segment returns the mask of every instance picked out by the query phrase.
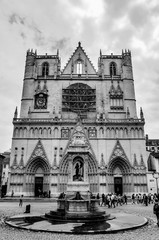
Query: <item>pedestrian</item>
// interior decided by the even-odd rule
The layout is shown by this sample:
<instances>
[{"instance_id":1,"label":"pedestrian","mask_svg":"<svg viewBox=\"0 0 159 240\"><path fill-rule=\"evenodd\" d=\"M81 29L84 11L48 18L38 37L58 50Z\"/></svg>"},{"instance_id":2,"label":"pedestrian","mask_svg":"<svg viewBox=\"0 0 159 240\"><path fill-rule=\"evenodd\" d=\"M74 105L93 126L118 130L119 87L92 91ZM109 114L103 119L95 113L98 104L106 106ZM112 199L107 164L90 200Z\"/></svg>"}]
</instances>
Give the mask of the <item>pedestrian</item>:
<instances>
[{"instance_id":1,"label":"pedestrian","mask_svg":"<svg viewBox=\"0 0 159 240\"><path fill-rule=\"evenodd\" d=\"M157 220L157 224L159 228L159 203L157 198L156 197L155 202L153 208L153 212L156 216Z\"/></svg>"},{"instance_id":2,"label":"pedestrian","mask_svg":"<svg viewBox=\"0 0 159 240\"><path fill-rule=\"evenodd\" d=\"M148 206L148 195L146 193L144 197L144 202L145 206Z\"/></svg>"},{"instance_id":3,"label":"pedestrian","mask_svg":"<svg viewBox=\"0 0 159 240\"><path fill-rule=\"evenodd\" d=\"M22 207L23 203L23 195L21 195L19 201L19 207Z\"/></svg>"},{"instance_id":4,"label":"pedestrian","mask_svg":"<svg viewBox=\"0 0 159 240\"><path fill-rule=\"evenodd\" d=\"M51 191L49 190L48 196L50 199L51 195Z\"/></svg>"},{"instance_id":5,"label":"pedestrian","mask_svg":"<svg viewBox=\"0 0 159 240\"><path fill-rule=\"evenodd\" d=\"M101 207L104 203L105 206L105 194L103 192L102 197Z\"/></svg>"},{"instance_id":6,"label":"pedestrian","mask_svg":"<svg viewBox=\"0 0 159 240\"><path fill-rule=\"evenodd\" d=\"M98 201L99 206L100 204L100 196L98 192L96 197Z\"/></svg>"},{"instance_id":7,"label":"pedestrian","mask_svg":"<svg viewBox=\"0 0 159 240\"><path fill-rule=\"evenodd\" d=\"M11 197L15 196L14 195L14 191L12 189Z\"/></svg>"},{"instance_id":8,"label":"pedestrian","mask_svg":"<svg viewBox=\"0 0 159 240\"><path fill-rule=\"evenodd\" d=\"M135 204L135 194L132 194L132 204Z\"/></svg>"},{"instance_id":9,"label":"pedestrian","mask_svg":"<svg viewBox=\"0 0 159 240\"><path fill-rule=\"evenodd\" d=\"M117 199L116 195L112 193L111 196L111 208L114 207L115 209L116 205Z\"/></svg>"},{"instance_id":10,"label":"pedestrian","mask_svg":"<svg viewBox=\"0 0 159 240\"><path fill-rule=\"evenodd\" d=\"M128 205L127 204L127 197L125 193L123 197L124 200L124 204Z\"/></svg>"},{"instance_id":11,"label":"pedestrian","mask_svg":"<svg viewBox=\"0 0 159 240\"><path fill-rule=\"evenodd\" d=\"M107 197L107 203L109 209L111 206L111 194L108 194Z\"/></svg>"}]
</instances>

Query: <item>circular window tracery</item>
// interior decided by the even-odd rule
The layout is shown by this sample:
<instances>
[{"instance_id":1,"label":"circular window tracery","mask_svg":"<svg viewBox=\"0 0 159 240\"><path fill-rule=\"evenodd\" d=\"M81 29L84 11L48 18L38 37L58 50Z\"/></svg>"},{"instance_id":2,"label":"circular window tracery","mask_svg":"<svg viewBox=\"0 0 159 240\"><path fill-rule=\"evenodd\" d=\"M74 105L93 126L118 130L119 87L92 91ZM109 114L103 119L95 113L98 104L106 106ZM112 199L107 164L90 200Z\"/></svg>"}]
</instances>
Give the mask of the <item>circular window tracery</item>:
<instances>
[{"instance_id":1,"label":"circular window tracery","mask_svg":"<svg viewBox=\"0 0 159 240\"><path fill-rule=\"evenodd\" d=\"M86 84L80 83L76 83L71 85L68 88L64 89L63 88L62 97L62 101L63 111L71 111L78 112L91 111L95 111L96 97L95 89L93 89L89 86Z\"/></svg>"}]
</instances>

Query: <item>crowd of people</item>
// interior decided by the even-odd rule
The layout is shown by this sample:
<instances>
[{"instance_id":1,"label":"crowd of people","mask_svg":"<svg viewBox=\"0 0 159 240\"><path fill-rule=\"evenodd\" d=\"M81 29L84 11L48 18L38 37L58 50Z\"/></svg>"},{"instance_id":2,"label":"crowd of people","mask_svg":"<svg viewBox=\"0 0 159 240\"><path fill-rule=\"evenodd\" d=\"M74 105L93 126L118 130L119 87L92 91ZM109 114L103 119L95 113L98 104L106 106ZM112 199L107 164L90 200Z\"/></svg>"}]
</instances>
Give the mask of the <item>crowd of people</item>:
<instances>
[{"instance_id":1,"label":"crowd of people","mask_svg":"<svg viewBox=\"0 0 159 240\"><path fill-rule=\"evenodd\" d=\"M108 208L110 208L114 207L114 208L119 205L127 204L127 197L125 193L122 197L120 194L118 195L114 193L110 193L106 194L103 193L101 196L100 201L100 206L108 206ZM99 196L98 194L97 194L97 199L99 199L98 195Z\"/></svg>"},{"instance_id":2,"label":"crowd of people","mask_svg":"<svg viewBox=\"0 0 159 240\"><path fill-rule=\"evenodd\" d=\"M155 194L150 193L146 194L147 193L142 194L140 193L138 194L132 194L131 201L132 199L132 204L145 204L143 205L148 206L148 204L154 203L156 199L159 199L159 194L153 193Z\"/></svg>"},{"instance_id":3,"label":"crowd of people","mask_svg":"<svg viewBox=\"0 0 159 240\"><path fill-rule=\"evenodd\" d=\"M108 206L108 208L110 208L114 207L114 208L119 205L127 204L127 202L134 204L142 204L146 206L149 206L147 205L155 202L155 199L158 199L159 201L159 194L150 194L152 193L146 194L140 194L142 193L135 194L133 193L130 198L130 195L129 198L126 194L122 195L118 194L118 195L114 193L102 194L100 198L99 194L99 192L96 197L96 198L100 200L100 206Z\"/></svg>"}]
</instances>

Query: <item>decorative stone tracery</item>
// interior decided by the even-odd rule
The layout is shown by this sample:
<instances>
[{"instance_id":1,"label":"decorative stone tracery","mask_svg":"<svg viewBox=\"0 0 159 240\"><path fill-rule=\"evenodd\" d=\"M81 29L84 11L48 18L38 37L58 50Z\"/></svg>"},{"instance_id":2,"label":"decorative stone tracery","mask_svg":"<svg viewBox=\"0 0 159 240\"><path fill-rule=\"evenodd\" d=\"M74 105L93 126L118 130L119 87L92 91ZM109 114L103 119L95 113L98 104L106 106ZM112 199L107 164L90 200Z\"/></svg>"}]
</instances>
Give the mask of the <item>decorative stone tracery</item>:
<instances>
[{"instance_id":1,"label":"decorative stone tracery","mask_svg":"<svg viewBox=\"0 0 159 240\"><path fill-rule=\"evenodd\" d=\"M78 112L95 111L96 103L96 91L86 84L80 83L76 83L71 85L65 89L62 90L62 110L65 111L71 111Z\"/></svg>"}]
</instances>

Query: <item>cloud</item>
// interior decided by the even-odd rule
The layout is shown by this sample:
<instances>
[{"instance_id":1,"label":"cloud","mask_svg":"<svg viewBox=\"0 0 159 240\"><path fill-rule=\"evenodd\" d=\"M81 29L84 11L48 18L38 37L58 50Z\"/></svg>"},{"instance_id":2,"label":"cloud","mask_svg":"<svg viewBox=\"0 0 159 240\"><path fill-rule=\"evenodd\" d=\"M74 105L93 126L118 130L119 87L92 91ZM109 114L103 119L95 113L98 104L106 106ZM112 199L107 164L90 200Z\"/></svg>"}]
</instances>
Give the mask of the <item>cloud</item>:
<instances>
[{"instance_id":1,"label":"cloud","mask_svg":"<svg viewBox=\"0 0 159 240\"><path fill-rule=\"evenodd\" d=\"M1 28L2 33L0 49L1 55L0 62L1 68L0 77L1 81L0 98L1 102L5 101L0 110L0 115L3 117L0 123L1 135L3 139L0 141L0 145L7 149L11 146L6 147L6 143L10 141L12 130L12 119L15 106L20 106L20 102L23 80L23 76L26 50L29 48L37 49L38 53L41 54L48 52L48 54L56 54L56 49L60 49L60 54L63 66L67 62L69 58L78 45L78 41L82 41L82 46L95 66L97 65L99 54L99 50L102 49L103 54L109 54L112 52L115 54L121 54L122 49L126 48L132 50L132 57L137 105L138 109L141 106L145 112L146 124L146 133L152 134L152 138L158 137L159 127L158 121L159 117L159 106L158 108L159 96L158 92L159 86L159 70L158 66L159 60L159 4L158 0L148 1L150 0L90 0L53 0L55 1L47 0L24 0L0 1L1 16L0 14ZM6 140L10 134L9 141ZM5 146L3 140L5 138Z\"/></svg>"},{"instance_id":2,"label":"cloud","mask_svg":"<svg viewBox=\"0 0 159 240\"><path fill-rule=\"evenodd\" d=\"M142 4L137 4L132 7L131 8L129 12L129 18L132 25L136 28L138 28L136 29L137 31L139 27L140 28L143 28L149 21L149 14L150 12L148 7Z\"/></svg>"},{"instance_id":3,"label":"cloud","mask_svg":"<svg viewBox=\"0 0 159 240\"><path fill-rule=\"evenodd\" d=\"M28 37L24 34L26 33L21 32L20 34L23 39L26 39Z\"/></svg>"},{"instance_id":4,"label":"cloud","mask_svg":"<svg viewBox=\"0 0 159 240\"><path fill-rule=\"evenodd\" d=\"M14 13L10 15L9 18L9 23L11 24L15 24L13 23L18 24L19 24L19 23L23 25L25 24L25 18L20 17L17 13Z\"/></svg>"},{"instance_id":5,"label":"cloud","mask_svg":"<svg viewBox=\"0 0 159 240\"><path fill-rule=\"evenodd\" d=\"M52 40L54 39L50 40L51 44L50 49L52 51L59 49L62 50L66 48L67 48L68 44L70 40L69 38L64 38L57 40Z\"/></svg>"}]
</instances>

